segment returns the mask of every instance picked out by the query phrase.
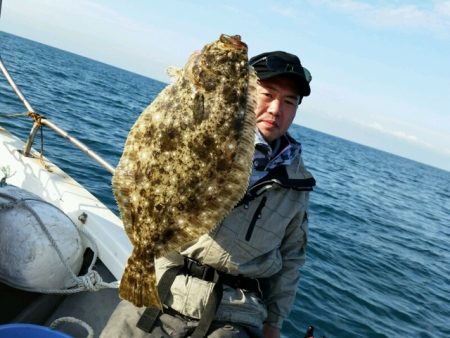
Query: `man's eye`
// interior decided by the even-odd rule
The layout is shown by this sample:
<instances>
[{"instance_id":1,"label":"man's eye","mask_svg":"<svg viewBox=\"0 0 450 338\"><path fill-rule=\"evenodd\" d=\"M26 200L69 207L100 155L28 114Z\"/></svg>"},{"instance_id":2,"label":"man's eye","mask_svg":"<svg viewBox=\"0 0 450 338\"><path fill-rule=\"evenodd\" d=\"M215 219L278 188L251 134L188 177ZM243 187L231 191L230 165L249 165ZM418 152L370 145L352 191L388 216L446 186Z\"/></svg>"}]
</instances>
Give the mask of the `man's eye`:
<instances>
[{"instance_id":1,"label":"man's eye","mask_svg":"<svg viewBox=\"0 0 450 338\"><path fill-rule=\"evenodd\" d=\"M292 100L285 100L285 103L289 105L295 105L298 103L296 101Z\"/></svg>"}]
</instances>

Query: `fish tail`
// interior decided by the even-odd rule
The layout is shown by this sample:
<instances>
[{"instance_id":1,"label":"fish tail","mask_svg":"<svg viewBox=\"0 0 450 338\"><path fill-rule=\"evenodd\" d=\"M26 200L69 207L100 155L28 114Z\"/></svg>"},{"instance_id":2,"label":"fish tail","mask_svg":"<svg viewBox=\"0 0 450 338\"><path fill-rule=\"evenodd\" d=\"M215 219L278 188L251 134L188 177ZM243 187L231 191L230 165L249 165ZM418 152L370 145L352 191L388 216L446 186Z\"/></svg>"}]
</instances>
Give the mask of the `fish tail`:
<instances>
[{"instance_id":1,"label":"fish tail","mask_svg":"<svg viewBox=\"0 0 450 338\"><path fill-rule=\"evenodd\" d=\"M132 303L136 306L140 307L144 306L162 308L162 306L157 292L155 270L154 261L154 257L138 257L133 249L133 253L129 259L120 283L119 292L120 297Z\"/></svg>"}]
</instances>

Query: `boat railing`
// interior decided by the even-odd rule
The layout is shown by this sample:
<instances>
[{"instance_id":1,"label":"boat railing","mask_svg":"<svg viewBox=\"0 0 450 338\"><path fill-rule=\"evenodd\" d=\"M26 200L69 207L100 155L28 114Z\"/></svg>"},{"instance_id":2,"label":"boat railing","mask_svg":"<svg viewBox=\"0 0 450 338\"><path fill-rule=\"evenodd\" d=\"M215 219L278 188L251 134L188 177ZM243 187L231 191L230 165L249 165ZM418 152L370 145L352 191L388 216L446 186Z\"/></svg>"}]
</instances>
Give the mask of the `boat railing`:
<instances>
[{"instance_id":1,"label":"boat railing","mask_svg":"<svg viewBox=\"0 0 450 338\"><path fill-rule=\"evenodd\" d=\"M42 126L46 126L62 137L66 139L98 163L104 168L112 174L113 174L116 169L87 146L77 139L66 132L55 124L36 112L20 90L14 81L0 57L0 69L11 87L19 99L20 99L27 110L27 115L33 119L34 121L23 151L24 156L30 156L31 149L37 132Z\"/></svg>"}]
</instances>

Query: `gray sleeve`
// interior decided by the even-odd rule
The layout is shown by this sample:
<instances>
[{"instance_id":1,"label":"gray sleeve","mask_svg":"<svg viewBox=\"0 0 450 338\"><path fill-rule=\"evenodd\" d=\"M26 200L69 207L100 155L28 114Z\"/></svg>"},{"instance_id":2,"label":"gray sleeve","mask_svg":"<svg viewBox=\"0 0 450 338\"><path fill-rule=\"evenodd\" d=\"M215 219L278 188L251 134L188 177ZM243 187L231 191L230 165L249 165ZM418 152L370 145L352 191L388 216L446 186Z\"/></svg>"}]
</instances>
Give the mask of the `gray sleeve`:
<instances>
[{"instance_id":1,"label":"gray sleeve","mask_svg":"<svg viewBox=\"0 0 450 338\"><path fill-rule=\"evenodd\" d=\"M298 281L300 276L299 269L305 262L308 232L308 227L307 212L302 212L292 219L287 229L283 240L280 249L283 261L283 267L277 274L267 279L264 289L264 298L268 311L267 323L275 327L281 328L284 320L289 314L293 305L295 298Z\"/></svg>"}]
</instances>

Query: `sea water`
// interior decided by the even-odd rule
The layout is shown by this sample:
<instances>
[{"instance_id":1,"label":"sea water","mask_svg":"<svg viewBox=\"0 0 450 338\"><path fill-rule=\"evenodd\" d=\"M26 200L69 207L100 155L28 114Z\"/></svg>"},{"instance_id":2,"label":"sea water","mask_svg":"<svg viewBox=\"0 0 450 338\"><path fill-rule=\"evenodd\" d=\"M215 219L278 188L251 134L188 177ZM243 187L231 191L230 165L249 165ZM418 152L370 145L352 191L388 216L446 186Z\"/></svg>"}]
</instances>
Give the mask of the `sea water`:
<instances>
[{"instance_id":1,"label":"sea water","mask_svg":"<svg viewBox=\"0 0 450 338\"><path fill-rule=\"evenodd\" d=\"M283 328L283 337L302 337L308 325L316 326L316 336L343 337L450 337L450 173L445 171L293 124L289 132L303 144L303 157L306 165L316 178L318 184L310 199L310 232L306 263L301 270L301 278L293 310ZM167 84L35 42L0 32L0 55L17 83L36 111L45 116L83 142L114 166L120 157L127 134L139 114ZM49 130L44 128L44 154L83 185L114 211L118 213L111 190L111 175L83 153ZM25 110L4 81L0 81L0 114L24 113ZM25 117L6 118L0 115L0 124L23 139L27 136L32 123ZM41 149L39 133L33 147Z\"/></svg>"}]
</instances>

